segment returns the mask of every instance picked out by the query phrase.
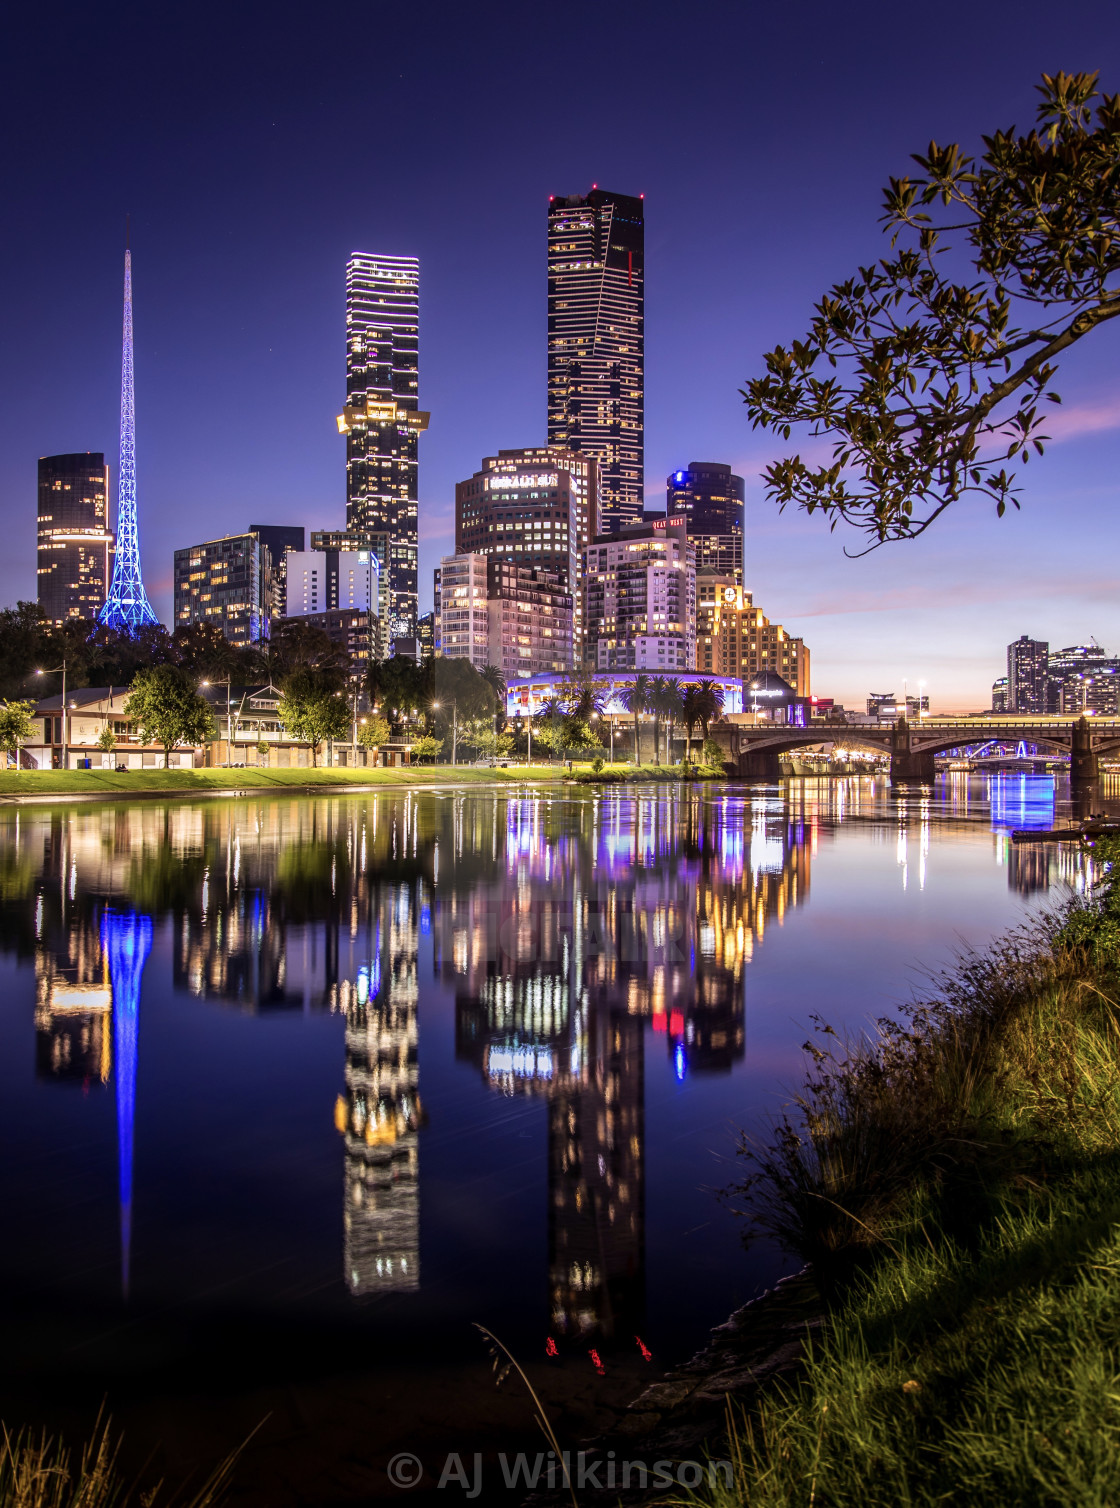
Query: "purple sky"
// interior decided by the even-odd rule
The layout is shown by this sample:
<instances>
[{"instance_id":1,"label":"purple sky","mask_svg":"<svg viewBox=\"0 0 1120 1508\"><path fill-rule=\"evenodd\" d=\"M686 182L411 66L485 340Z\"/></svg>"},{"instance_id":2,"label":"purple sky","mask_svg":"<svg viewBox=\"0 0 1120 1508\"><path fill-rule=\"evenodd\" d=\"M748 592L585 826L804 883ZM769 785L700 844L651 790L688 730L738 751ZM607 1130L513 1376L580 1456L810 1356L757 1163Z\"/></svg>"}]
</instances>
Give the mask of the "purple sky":
<instances>
[{"instance_id":1,"label":"purple sky","mask_svg":"<svg viewBox=\"0 0 1120 1508\"><path fill-rule=\"evenodd\" d=\"M1031 121L1040 72L1100 68L1106 89L1120 90L1120 13L1113 4L949 3L935 10L886 4L625 3L367 4L26 7L6 31L0 64L4 233L0 240L0 499L8 544L0 563L0 604L35 595L35 466L39 454L103 448L116 471L123 219L133 219L140 528L145 576L157 613L170 617L173 548L264 521L338 527L344 522L344 448L333 423L343 398L343 269L353 248L421 257L421 404L433 412L420 463L421 605L431 605L431 568L453 544L453 486L493 450L545 439L545 218L548 196L600 186L647 195L647 499L662 504L666 474L693 459L726 460L748 477L746 580L764 610L811 646L814 691L859 705L867 692L926 681L936 709L981 708L1017 634L1120 648L1117 590L1120 330L1105 329L1065 362L1057 385L1067 400L1046 457L1027 468L1022 514L997 522L986 507L965 504L921 541L850 562L840 532L766 504L756 473L779 449L748 429L738 390L767 347L803 333L815 298L885 247L877 224L881 185L932 137L975 145L980 132Z\"/></svg>"}]
</instances>

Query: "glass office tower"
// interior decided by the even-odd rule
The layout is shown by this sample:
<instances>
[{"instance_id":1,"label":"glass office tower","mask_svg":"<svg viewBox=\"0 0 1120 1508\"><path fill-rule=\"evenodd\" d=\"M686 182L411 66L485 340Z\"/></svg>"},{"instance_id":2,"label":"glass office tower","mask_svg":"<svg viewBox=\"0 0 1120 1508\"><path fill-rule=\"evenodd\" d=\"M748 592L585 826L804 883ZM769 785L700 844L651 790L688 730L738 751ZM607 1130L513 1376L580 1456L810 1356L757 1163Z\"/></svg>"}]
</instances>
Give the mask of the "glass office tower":
<instances>
[{"instance_id":1,"label":"glass office tower","mask_svg":"<svg viewBox=\"0 0 1120 1508\"><path fill-rule=\"evenodd\" d=\"M418 435L427 427L428 415L418 409L418 313L419 267L417 258L384 256L354 252L346 266L346 405L337 425L347 440L347 530L384 532L388 537L388 558L382 579L390 638L414 638L418 614Z\"/></svg>"},{"instance_id":2,"label":"glass office tower","mask_svg":"<svg viewBox=\"0 0 1120 1508\"><path fill-rule=\"evenodd\" d=\"M102 453L87 452L43 457L38 462L38 520L37 599L47 621L58 625L70 619L95 619L105 602L111 576L115 538L107 523L108 471Z\"/></svg>"},{"instance_id":3,"label":"glass office tower","mask_svg":"<svg viewBox=\"0 0 1120 1508\"><path fill-rule=\"evenodd\" d=\"M587 454L598 460L602 530L611 531L642 520L644 476L644 208L642 199L593 189L589 195L550 199L548 215L548 444Z\"/></svg>"}]
</instances>

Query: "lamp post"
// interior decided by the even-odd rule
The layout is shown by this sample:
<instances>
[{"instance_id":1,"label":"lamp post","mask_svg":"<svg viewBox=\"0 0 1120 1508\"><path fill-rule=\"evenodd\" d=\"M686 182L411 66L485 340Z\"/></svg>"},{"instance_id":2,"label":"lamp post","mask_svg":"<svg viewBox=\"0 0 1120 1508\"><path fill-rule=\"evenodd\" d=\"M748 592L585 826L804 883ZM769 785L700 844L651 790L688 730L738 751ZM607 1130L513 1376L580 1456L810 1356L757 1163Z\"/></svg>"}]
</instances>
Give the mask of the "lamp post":
<instances>
[{"instance_id":1,"label":"lamp post","mask_svg":"<svg viewBox=\"0 0 1120 1508\"><path fill-rule=\"evenodd\" d=\"M918 684L919 688L919 721L920 725L924 714L924 710L923 701L924 703L923 691L926 684L926 680L919 680Z\"/></svg>"},{"instance_id":2,"label":"lamp post","mask_svg":"<svg viewBox=\"0 0 1120 1508\"><path fill-rule=\"evenodd\" d=\"M453 713L452 742L452 765L455 766L457 762L457 701L452 697L451 702ZM433 710L438 710L441 704L438 700L431 703Z\"/></svg>"},{"instance_id":3,"label":"lamp post","mask_svg":"<svg viewBox=\"0 0 1120 1508\"><path fill-rule=\"evenodd\" d=\"M68 766L69 724L66 689L67 661L65 656L60 666L49 669L42 669L36 670L35 675L62 673L62 692L61 696L62 708L62 731L61 768L65 770Z\"/></svg>"}]
</instances>

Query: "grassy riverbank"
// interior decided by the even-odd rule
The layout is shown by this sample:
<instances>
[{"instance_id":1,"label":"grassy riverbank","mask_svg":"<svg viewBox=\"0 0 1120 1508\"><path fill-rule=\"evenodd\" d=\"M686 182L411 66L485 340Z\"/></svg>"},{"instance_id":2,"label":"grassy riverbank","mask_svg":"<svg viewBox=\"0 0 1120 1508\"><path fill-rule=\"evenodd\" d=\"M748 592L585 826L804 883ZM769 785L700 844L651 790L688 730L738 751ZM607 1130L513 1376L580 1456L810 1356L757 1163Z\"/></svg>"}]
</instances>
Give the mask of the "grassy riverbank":
<instances>
[{"instance_id":1,"label":"grassy riverbank","mask_svg":"<svg viewBox=\"0 0 1120 1508\"><path fill-rule=\"evenodd\" d=\"M0 797L54 795L60 796L117 793L128 795L155 793L184 794L199 791L239 791L387 786L408 787L431 785L560 780L566 772L558 766L541 765L497 768L439 765L415 766L399 769L293 768L289 769L239 768L148 770L124 772L102 770L0 771Z\"/></svg>"},{"instance_id":2,"label":"grassy riverbank","mask_svg":"<svg viewBox=\"0 0 1120 1508\"><path fill-rule=\"evenodd\" d=\"M165 794L186 796L194 792L246 792L258 790L344 790L351 787L390 786L412 788L431 785L554 782L573 778L580 783L619 783L629 781L677 781L695 778L722 778L702 767L608 765L597 775L588 763L576 763L571 771L559 764L510 765L493 767L422 765L394 769L304 768L274 769L250 767L183 770L149 770L122 772L103 770L0 771L0 799L16 797Z\"/></svg>"},{"instance_id":3,"label":"grassy riverbank","mask_svg":"<svg viewBox=\"0 0 1120 1508\"><path fill-rule=\"evenodd\" d=\"M715 1493L715 1503L790 1508L794 1505L892 1505L1115 1504L1120 1498L1120 889L1114 866L1094 900L1004 942L939 981L938 1001L885 1028L875 1048L822 1054L797 1112L767 1146L754 1149L747 1203L761 1229L811 1261L830 1300L828 1320L799 1382L769 1391L763 1404L733 1417L737 1487ZM1115 867L1120 846L1105 855Z\"/></svg>"}]
</instances>

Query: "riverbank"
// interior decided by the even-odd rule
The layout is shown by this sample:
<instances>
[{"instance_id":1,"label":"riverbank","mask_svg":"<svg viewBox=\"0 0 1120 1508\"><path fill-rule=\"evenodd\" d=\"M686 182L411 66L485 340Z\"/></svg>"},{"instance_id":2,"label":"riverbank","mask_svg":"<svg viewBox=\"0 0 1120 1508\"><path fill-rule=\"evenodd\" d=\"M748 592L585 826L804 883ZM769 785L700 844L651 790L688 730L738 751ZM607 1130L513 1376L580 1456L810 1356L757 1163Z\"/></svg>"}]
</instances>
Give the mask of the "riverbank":
<instances>
[{"instance_id":1,"label":"riverbank","mask_svg":"<svg viewBox=\"0 0 1120 1508\"><path fill-rule=\"evenodd\" d=\"M568 774L562 767L541 765L500 768L436 765L386 769L305 768L301 769L228 768L121 772L102 770L0 771L0 802L53 799L115 799L143 796L173 797L206 794L247 794L259 791L326 794L351 792L383 787L414 787L560 781Z\"/></svg>"},{"instance_id":2,"label":"riverbank","mask_svg":"<svg viewBox=\"0 0 1120 1508\"><path fill-rule=\"evenodd\" d=\"M49 801L115 800L148 797L170 798L204 795L243 795L266 791L300 794L345 794L385 787L425 788L434 786L571 782L599 784L724 778L721 773L699 767L661 766L608 766L596 774L589 764L564 765L454 766L441 764L388 769L372 768L267 769L254 767L183 770L108 771L100 770L0 771L0 804Z\"/></svg>"},{"instance_id":3,"label":"riverbank","mask_svg":"<svg viewBox=\"0 0 1120 1508\"><path fill-rule=\"evenodd\" d=\"M808 1259L826 1306L826 1321L788 1335L797 1378L761 1387L758 1375L724 1376L730 1426L704 1436L711 1453L734 1462L735 1484L683 1497L684 1502L786 1508L808 1503L1001 1505L1010 1502L1107 1505L1120 1498L1120 1079L1120 843L1099 849L1108 869L1100 891L939 977L936 999L883 1028L878 1042L843 1050L822 1026L813 1071L796 1108L768 1144L746 1149L750 1172L738 1196L757 1233ZM675 1389L635 1402L636 1423L645 1407L715 1398L720 1378L677 1379ZM677 1450L672 1411L650 1423L659 1446ZM772 1330L773 1312L763 1303L756 1316ZM750 1310L735 1318L750 1337Z\"/></svg>"}]
</instances>

